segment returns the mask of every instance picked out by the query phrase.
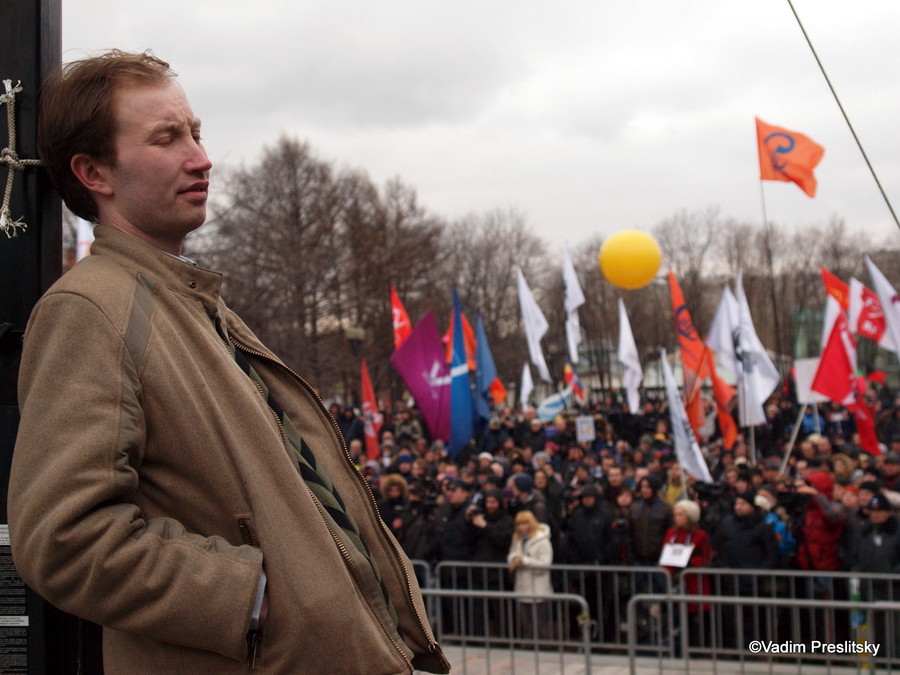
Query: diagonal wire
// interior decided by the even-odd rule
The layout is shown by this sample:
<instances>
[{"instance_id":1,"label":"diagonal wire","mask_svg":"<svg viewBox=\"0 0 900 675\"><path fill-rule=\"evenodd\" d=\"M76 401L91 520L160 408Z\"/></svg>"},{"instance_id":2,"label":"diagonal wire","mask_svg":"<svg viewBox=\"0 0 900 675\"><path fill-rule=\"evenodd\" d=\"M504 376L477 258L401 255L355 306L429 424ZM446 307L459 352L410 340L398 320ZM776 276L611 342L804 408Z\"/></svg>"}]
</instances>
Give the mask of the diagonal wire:
<instances>
[{"instance_id":1,"label":"diagonal wire","mask_svg":"<svg viewBox=\"0 0 900 675\"><path fill-rule=\"evenodd\" d=\"M900 221L897 216L865 151L843 106L805 29L797 13L791 0L787 0L790 7L818 65L857 145L896 224L900 229Z\"/></svg>"}]
</instances>

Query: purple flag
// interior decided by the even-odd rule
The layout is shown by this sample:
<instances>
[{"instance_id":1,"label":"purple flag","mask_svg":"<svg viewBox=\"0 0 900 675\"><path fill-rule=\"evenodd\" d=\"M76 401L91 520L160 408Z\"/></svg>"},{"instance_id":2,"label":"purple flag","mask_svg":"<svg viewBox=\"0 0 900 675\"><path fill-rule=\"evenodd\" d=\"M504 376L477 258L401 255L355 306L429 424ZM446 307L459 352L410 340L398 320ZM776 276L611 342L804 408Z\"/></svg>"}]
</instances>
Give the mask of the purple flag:
<instances>
[{"instance_id":1,"label":"purple flag","mask_svg":"<svg viewBox=\"0 0 900 675\"><path fill-rule=\"evenodd\" d=\"M424 420L433 438L448 441L450 436L450 407L451 395L450 384L451 380L443 344L432 311L429 311L417 324L412 332L399 349L394 352L390 360L415 399Z\"/></svg>"}]
</instances>

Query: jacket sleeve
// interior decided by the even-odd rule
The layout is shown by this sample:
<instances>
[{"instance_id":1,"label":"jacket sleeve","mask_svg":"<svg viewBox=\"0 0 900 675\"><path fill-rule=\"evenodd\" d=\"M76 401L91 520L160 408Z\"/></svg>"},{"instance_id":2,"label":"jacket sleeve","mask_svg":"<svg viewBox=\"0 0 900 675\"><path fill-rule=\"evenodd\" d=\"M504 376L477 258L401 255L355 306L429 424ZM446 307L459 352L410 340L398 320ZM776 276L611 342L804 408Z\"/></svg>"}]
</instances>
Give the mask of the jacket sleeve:
<instances>
[{"instance_id":1,"label":"jacket sleeve","mask_svg":"<svg viewBox=\"0 0 900 675\"><path fill-rule=\"evenodd\" d=\"M40 301L28 325L19 381L21 419L11 472L9 492L9 526L14 560L23 579L46 599L63 610L111 628L170 643L216 652L241 661L262 568L262 552L249 546L234 546L221 537L205 537L187 532L179 522L167 518L145 519L140 506L139 485L147 430L141 407L139 379L122 331L99 307L80 295L54 292Z\"/></svg>"}]
</instances>

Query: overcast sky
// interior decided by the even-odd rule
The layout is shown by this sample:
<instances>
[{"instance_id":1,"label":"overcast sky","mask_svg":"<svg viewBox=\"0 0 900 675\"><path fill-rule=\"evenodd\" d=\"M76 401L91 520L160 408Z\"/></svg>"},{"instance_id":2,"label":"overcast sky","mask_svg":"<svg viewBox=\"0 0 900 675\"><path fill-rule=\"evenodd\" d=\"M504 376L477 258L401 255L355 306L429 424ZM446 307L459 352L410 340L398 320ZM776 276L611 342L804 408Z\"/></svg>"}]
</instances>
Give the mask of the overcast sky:
<instances>
[{"instance_id":1,"label":"overcast sky","mask_svg":"<svg viewBox=\"0 0 900 675\"><path fill-rule=\"evenodd\" d=\"M722 215L761 224L763 197L769 219L787 228L824 223L835 213L853 228L871 233L873 242L897 247L900 234L785 0L691 0L489 1L382 0L378 2L335 0L215 0L131 2L120 0L63 0L63 58L68 61L106 48L151 49L174 66L202 123L207 150L217 166L256 163L262 148L285 134L308 141L321 159L368 172L377 185L396 175L417 190L421 203L433 213L452 219L473 212L512 207L524 214L534 231L555 247L634 227L647 230L679 210L700 211L717 205ZM794 4L895 209L900 211L900 39L900 0L794 0ZM827 149L817 171L819 191L813 200L790 183L759 182L754 117L810 136Z\"/></svg>"}]
</instances>

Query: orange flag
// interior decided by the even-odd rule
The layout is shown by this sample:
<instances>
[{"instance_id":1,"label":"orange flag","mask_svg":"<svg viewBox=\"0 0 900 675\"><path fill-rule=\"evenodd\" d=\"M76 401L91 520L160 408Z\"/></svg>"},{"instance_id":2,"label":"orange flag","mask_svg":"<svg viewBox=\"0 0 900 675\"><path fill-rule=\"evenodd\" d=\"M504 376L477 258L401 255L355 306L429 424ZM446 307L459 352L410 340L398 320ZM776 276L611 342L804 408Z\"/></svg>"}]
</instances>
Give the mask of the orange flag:
<instances>
[{"instance_id":1,"label":"orange flag","mask_svg":"<svg viewBox=\"0 0 900 675\"><path fill-rule=\"evenodd\" d=\"M378 410L377 403L365 359L361 360L361 393L366 453L368 460L377 460L380 454L378 436L382 423L382 417Z\"/></svg>"},{"instance_id":2,"label":"orange flag","mask_svg":"<svg viewBox=\"0 0 900 675\"><path fill-rule=\"evenodd\" d=\"M707 350L710 372L713 388L713 394L716 405L717 418L725 449L732 449L738 434L738 429L731 412L731 403L736 394L736 390L719 376L715 367L713 350Z\"/></svg>"},{"instance_id":3,"label":"orange flag","mask_svg":"<svg viewBox=\"0 0 900 675\"><path fill-rule=\"evenodd\" d=\"M469 368L471 372L475 372L477 365L477 342L474 330L464 314L461 314L466 355ZM453 344L453 322L451 317L449 328L447 332L442 339L445 345L447 363L452 362Z\"/></svg>"},{"instance_id":4,"label":"orange flag","mask_svg":"<svg viewBox=\"0 0 900 675\"><path fill-rule=\"evenodd\" d=\"M796 183L808 196L815 197L817 183L813 171L824 154L824 148L802 134L767 124L757 117L756 123L761 180L772 180Z\"/></svg>"},{"instance_id":5,"label":"orange flag","mask_svg":"<svg viewBox=\"0 0 900 675\"><path fill-rule=\"evenodd\" d=\"M506 388L498 376L490 385L489 390L495 405L500 406L505 403L508 393Z\"/></svg>"},{"instance_id":6,"label":"orange flag","mask_svg":"<svg viewBox=\"0 0 900 675\"><path fill-rule=\"evenodd\" d=\"M822 279L827 293L836 299L844 311L849 311L850 305L850 288L848 284L822 266L821 271Z\"/></svg>"},{"instance_id":7,"label":"orange flag","mask_svg":"<svg viewBox=\"0 0 900 675\"><path fill-rule=\"evenodd\" d=\"M407 313L393 285L391 285L391 297L392 317L395 351L401 347L412 331L412 327Z\"/></svg>"},{"instance_id":8,"label":"orange flag","mask_svg":"<svg viewBox=\"0 0 900 675\"><path fill-rule=\"evenodd\" d=\"M675 326L679 341L683 367L685 408L692 427L695 432L706 422L701 395L702 380L710 374L709 363L709 349L698 335L686 306L680 286L673 272L669 271L669 280Z\"/></svg>"}]
</instances>

